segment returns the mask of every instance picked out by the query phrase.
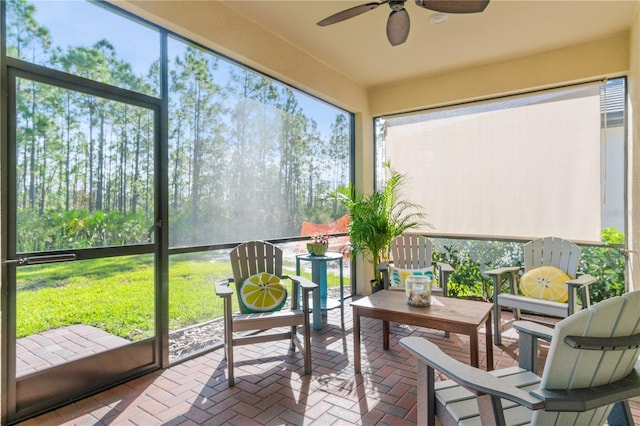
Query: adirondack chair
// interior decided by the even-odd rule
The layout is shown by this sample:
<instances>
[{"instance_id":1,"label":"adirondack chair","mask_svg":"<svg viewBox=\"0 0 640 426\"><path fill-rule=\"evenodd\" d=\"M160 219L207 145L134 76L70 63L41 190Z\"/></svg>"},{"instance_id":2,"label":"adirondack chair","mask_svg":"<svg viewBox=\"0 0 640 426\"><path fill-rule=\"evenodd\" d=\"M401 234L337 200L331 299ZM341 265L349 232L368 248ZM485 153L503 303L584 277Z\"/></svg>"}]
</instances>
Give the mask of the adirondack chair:
<instances>
[{"instance_id":1,"label":"adirondack chair","mask_svg":"<svg viewBox=\"0 0 640 426\"><path fill-rule=\"evenodd\" d=\"M393 288L390 277L391 267L406 270L418 271L433 267L434 269L434 274L437 274L440 287L434 287L431 291L437 294L447 295L447 290L448 278L453 269L449 264L432 261L433 246L432 241L423 235L415 234L402 234L391 241L391 252L392 262L384 262L377 268L382 272L384 289Z\"/></svg>"},{"instance_id":2,"label":"adirondack chair","mask_svg":"<svg viewBox=\"0 0 640 426\"><path fill-rule=\"evenodd\" d=\"M580 291L580 302L582 309L590 305L589 286L597 280L588 274L581 274L577 271L581 253L580 247L570 241L554 237L549 237L530 241L524 245L524 270L520 267L503 267L484 272L493 278L494 326L494 341L495 345L501 345L501 334L511 323L502 324L501 313L503 307L513 309L514 321L522 319L521 310L545 316L564 318L574 313L578 307L578 291ZM534 285L528 295L522 292L523 285L517 286L516 273L523 270L522 278ZM506 277L509 285L509 293L501 293L501 287ZM546 294L536 292L546 289L550 290L554 288L558 292L550 292L551 298ZM563 293L564 297L560 298Z\"/></svg>"},{"instance_id":3,"label":"adirondack chair","mask_svg":"<svg viewBox=\"0 0 640 426\"><path fill-rule=\"evenodd\" d=\"M418 360L417 375L418 424L433 426L437 416L443 424L496 425L516 424L551 425L600 425L607 421L609 425L634 424L627 399L640 395L640 309L640 290L606 300L563 319L553 328L526 321L517 322L515 326L520 332L521 345L520 366L486 372L453 359L444 353L434 344L421 337L405 337L399 342ZM536 346L530 342L538 337L549 338L551 343L541 378L532 371L530 350ZM435 371L442 373L451 380L434 382ZM523 356L522 347L527 353Z\"/></svg>"},{"instance_id":4,"label":"adirondack chair","mask_svg":"<svg viewBox=\"0 0 640 426\"><path fill-rule=\"evenodd\" d=\"M224 299L224 321L225 357L227 362L229 387L234 386L234 346L280 340L290 340L289 354L294 354L296 346L304 356L304 374L311 374L311 354L309 310L309 295L318 285L303 277L282 274L282 250L268 242L250 241L236 247L229 253L234 277L215 284L216 294ZM235 314L232 309L232 298L234 291L230 284L235 284L241 313ZM287 279L291 282L290 291L283 294L280 279ZM285 332L271 331L280 327L291 327ZM298 335L298 326L302 326L303 344ZM288 296L290 308L282 308ZM283 299L271 300L265 293ZM237 333L260 330L258 334ZM269 300L260 306L259 300Z\"/></svg>"}]
</instances>

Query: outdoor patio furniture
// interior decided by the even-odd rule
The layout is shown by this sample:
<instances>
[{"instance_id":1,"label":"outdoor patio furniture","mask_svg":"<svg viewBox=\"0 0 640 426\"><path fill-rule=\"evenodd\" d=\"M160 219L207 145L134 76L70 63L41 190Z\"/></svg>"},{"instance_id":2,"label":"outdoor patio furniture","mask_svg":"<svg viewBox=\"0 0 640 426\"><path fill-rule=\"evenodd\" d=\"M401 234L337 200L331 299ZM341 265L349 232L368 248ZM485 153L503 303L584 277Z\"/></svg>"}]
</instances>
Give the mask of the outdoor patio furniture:
<instances>
[{"instance_id":1,"label":"outdoor patio furniture","mask_svg":"<svg viewBox=\"0 0 640 426\"><path fill-rule=\"evenodd\" d=\"M361 317L367 317L382 320L382 333L383 349L387 351L390 347L390 321L410 325L460 334L469 335L469 354L471 366L478 367L480 362L479 349L480 344L479 333L480 328L484 325L486 354L486 370L494 369L493 346L491 342L491 307L490 303L445 297L434 297L430 306L426 307L417 307L409 305L404 292L382 290L359 299L351 303L353 311L354 361L354 371L360 374L361 366Z\"/></svg>"},{"instance_id":2,"label":"outdoor patio furniture","mask_svg":"<svg viewBox=\"0 0 640 426\"><path fill-rule=\"evenodd\" d=\"M520 358L520 366L487 372L471 367L448 356L434 344L420 337L408 337L401 339L401 344L418 359L417 375L418 424L434 425L436 415L444 425L465 423L487 425L524 424L556 425L575 424L634 424L627 399L640 395L640 309L640 290L608 299L560 321L554 329L533 323L533 330L529 330L525 321L519 323L521 347L530 348L536 346L523 342L552 334L551 343L542 376L537 376L527 364L532 358L528 355ZM452 379L434 383L435 370Z\"/></svg>"},{"instance_id":3,"label":"outdoor patio furniture","mask_svg":"<svg viewBox=\"0 0 640 426\"><path fill-rule=\"evenodd\" d=\"M313 329L318 330L322 329L322 311L327 311L339 308L341 313L341 329L345 330L344 315L344 288L343 257L342 253L332 252L328 252L323 255L317 256L309 253L296 255L296 274L300 276L301 270L301 261L307 262L311 262L311 269L312 281L320 287L313 293L313 303L312 307L313 317ZM338 265L339 273L339 298L328 298L328 282L327 273L328 263L332 262Z\"/></svg>"},{"instance_id":4,"label":"outdoor patio furniture","mask_svg":"<svg viewBox=\"0 0 640 426\"><path fill-rule=\"evenodd\" d=\"M377 268L382 272L384 289L393 288L393 281L390 277L394 268L402 270L407 273L412 273L411 270L418 274L429 268L433 268L433 274L438 276L439 287L432 287L432 291L437 294L447 295L447 286L449 274L453 272L453 268L446 263L436 262L432 261L433 245L432 241L423 235L406 233L394 238L391 243L391 255L392 261L387 263L383 263Z\"/></svg>"},{"instance_id":5,"label":"outdoor patio furniture","mask_svg":"<svg viewBox=\"0 0 640 426\"><path fill-rule=\"evenodd\" d=\"M234 277L215 284L216 294L224 299L224 320L225 354L228 367L228 377L229 387L234 386L234 361L233 352L235 346L270 341L290 339L289 353L294 354L296 346L304 356L304 374L311 374L309 296L317 285L302 277L282 274L282 250L269 242L251 241L238 246L229 253ZM241 313L233 314L231 298L233 294L232 283L236 285L236 292ZM282 290L284 286L280 279L288 279L292 284L286 292ZM272 331L280 327L291 327L287 332ZM303 344L298 335L298 326L302 326ZM290 308L284 308L288 298Z\"/></svg>"},{"instance_id":6,"label":"outdoor patio furniture","mask_svg":"<svg viewBox=\"0 0 640 426\"><path fill-rule=\"evenodd\" d=\"M578 245L567 240L555 237L547 237L528 242L524 246L524 267L503 267L484 272L493 278L494 298L494 343L500 346L502 329L510 324L501 324L501 308L509 308L513 310L514 320L521 320L521 310L545 316L564 318L574 313L578 302L577 291L581 291L580 298L581 308L590 306L589 285L597 280L588 274L581 274L577 271L582 250ZM509 293L501 293L501 286L506 276L509 286ZM518 271L524 271L518 287L516 276Z\"/></svg>"}]
</instances>

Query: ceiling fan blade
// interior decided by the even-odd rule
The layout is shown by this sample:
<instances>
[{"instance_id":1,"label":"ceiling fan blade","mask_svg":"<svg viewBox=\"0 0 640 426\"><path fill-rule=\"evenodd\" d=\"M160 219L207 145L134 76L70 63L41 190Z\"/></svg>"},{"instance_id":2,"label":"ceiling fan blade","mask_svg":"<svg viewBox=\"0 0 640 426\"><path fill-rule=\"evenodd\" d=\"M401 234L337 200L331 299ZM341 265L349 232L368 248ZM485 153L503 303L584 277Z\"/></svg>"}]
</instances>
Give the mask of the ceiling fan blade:
<instances>
[{"instance_id":1,"label":"ceiling fan blade","mask_svg":"<svg viewBox=\"0 0 640 426\"><path fill-rule=\"evenodd\" d=\"M410 28L410 20L409 15L405 8L392 11L389 16L386 29L388 39L391 45L394 46L404 43L408 36Z\"/></svg>"},{"instance_id":2,"label":"ceiling fan blade","mask_svg":"<svg viewBox=\"0 0 640 426\"><path fill-rule=\"evenodd\" d=\"M484 11L490 0L415 0L416 4L421 7L438 12L455 14L466 13L478 13Z\"/></svg>"},{"instance_id":3,"label":"ceiling fan blade","mask_svg":"<svg viewBox=\"0 0 640 426\"><path fill-rule=\"evenodd\" d=\"M319 26L325 26L337 23L345 20L359 15L373 9L377 8L379 5L387 3L390 0L384 0L378 3L373 2L360 5L347 9L343 10L332 15L316 23Z\"/></svg>"}]
</instances>

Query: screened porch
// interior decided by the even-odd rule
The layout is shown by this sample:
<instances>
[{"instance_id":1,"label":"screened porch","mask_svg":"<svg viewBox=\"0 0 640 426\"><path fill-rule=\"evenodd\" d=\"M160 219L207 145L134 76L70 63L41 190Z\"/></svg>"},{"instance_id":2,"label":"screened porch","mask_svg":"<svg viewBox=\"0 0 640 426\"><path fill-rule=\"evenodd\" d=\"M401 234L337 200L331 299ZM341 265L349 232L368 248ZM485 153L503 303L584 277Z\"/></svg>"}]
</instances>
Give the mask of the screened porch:
<instances>
[{"instance_id":1,"label":"screened porch","mask_svg":"<svg viewBox=\"0 0 640 426\"><path fill-rule=\"evenodd\" d=\"M385 187L388 163L409 178L403 194L426 214L426 223L415 229L435 241L437 260L452 264L451 296L489 301L493 296L486 270L520 262L523 242L554 234L577 241L585 252L579 269L599 278L591 293L594 302L633 288L638 266L637 164L639 79L637 1L613 3L618 26L555 44L431 71L400 65L401 58L385 42L373 57L378 63L359 72L342 70L296 44L311 34L340 48L355 38L319 31L309 13L329 14L332 2L57 2L11 0L0 2L2 25L0 69L2 92L1 210L2 262L1 423L13 423L56 409L24 423L266 423L415 423L415 384L396 341L400 335L421 334L467 361L465 338L395 326L392 350L380 350L376 322L367 325L365 375L353 375L350 301L370 293L374 273L368 261L348 253L345 228L332 236L344 258L346 330L336 329L338 310L329 311L325 327L313 332L314 376L298 376L300 359L274 356L264 364L251 365L252 350L245 347L238 389L224 388L220 302L213 290L214 283L229 278L228 251L245 240L268 240L285 249L287 273L295 273L296 256L306 252L305 222L322 225L336 221L350 213L327 198L331 190L352 185L368 194ZM295 42L260 21L260 14L274 23L309 24ZM507 344L495 347L497 363L517 362L515 335L507 336ZM598 15L581 3L575 27L596 28ZM336 295L338 270L328 270L329 291ZM513 3L491 0L497 11ZM428 57L420 44L414 58ZM280 19L289 12L301 19ZM302 276L313 276L303 264Z\"/></svg>"}]
</instances>

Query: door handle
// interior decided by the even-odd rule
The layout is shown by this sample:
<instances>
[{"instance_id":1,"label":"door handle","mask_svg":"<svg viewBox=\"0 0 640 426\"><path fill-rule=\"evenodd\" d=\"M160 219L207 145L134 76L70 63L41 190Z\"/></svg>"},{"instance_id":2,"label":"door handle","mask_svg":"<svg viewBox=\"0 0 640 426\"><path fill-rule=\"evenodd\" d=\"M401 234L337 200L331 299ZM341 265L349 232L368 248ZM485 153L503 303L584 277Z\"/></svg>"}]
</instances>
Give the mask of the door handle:
<instances>
[{"instance_id":1,"label":"door handle","mask_svg":"<svg viewBox=\"0 0 640 426\"><path fill-rule=\"evenodd\" d=\"M17 259L9 259L2 262L5 264L15 264L19 266L28 265L33 265L51 263L61 262L72 261L76 259L76 254L71 253L69 254L45 255L41 256L32 256L24 257Z\"/></svg>"}]
</instances>

